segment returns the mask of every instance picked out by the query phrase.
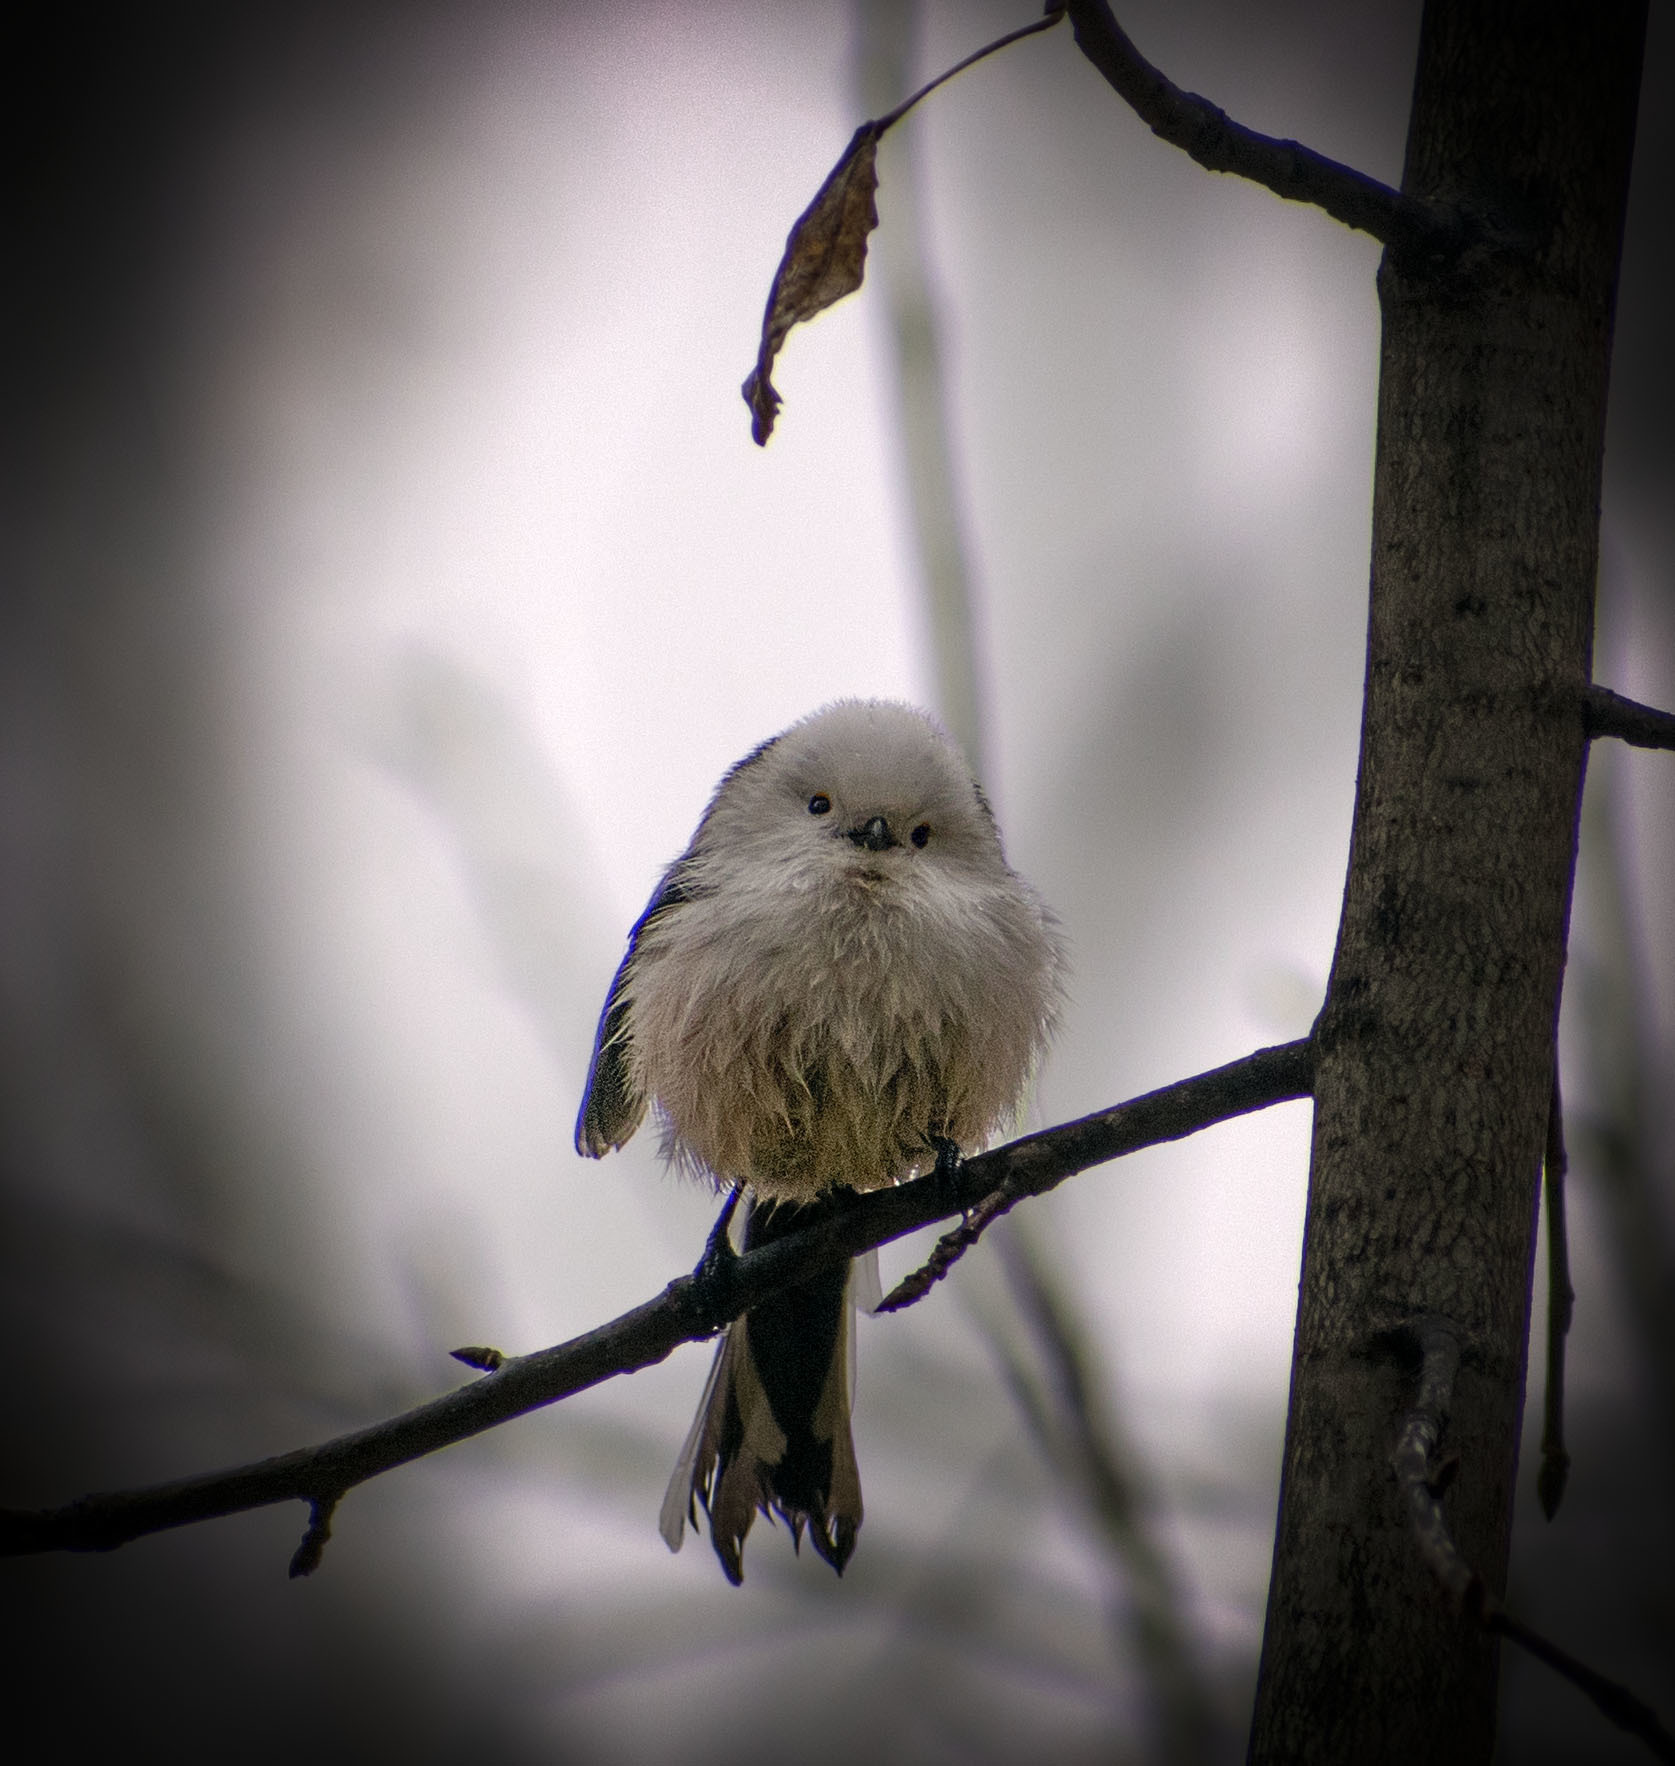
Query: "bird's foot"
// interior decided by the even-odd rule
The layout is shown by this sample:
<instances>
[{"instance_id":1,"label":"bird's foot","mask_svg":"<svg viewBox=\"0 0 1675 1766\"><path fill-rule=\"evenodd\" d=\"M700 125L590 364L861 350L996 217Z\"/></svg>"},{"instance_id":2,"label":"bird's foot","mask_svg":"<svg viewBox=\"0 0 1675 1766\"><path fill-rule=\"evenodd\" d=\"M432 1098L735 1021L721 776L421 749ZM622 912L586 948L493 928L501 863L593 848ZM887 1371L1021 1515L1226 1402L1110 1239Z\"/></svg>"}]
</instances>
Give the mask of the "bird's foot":
<instances>
[{"instance_id":1,"label":"bird's foot","mask_svg":"<svg viewBox=\"0 0 1675 1766\"><path fill-rule=\"evenodd\" d=\"M963 1162L963 1156L957 1144L944 1135L933 1133L927 1138L935 1151L936 1159L932 1174L939 1185L948 1190L952 1189Z\"/></svg>"},{"instance_id":2,"label":"bird's foot","mask_svg":"<svg viewBox=\"0 0 1675 1766\"><path fill-rule=\"evenodd\" d=\"M703 1253L693 1273L694 1296L700 1310L708 1318L719 1318L726 1303L738 1257L730 1239L730 1226L742 1193L742 1186L735 1185L730 1189L720 1213L707 1239Z\"/></svg>"}]
</instances>

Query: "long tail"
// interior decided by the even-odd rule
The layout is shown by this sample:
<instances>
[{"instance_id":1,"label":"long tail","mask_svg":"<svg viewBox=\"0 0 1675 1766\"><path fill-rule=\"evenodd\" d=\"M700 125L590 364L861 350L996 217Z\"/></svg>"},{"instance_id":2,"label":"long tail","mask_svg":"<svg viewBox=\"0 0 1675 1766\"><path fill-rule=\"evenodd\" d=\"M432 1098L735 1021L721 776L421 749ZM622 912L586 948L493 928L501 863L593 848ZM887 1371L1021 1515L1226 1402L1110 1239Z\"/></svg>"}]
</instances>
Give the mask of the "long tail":
<instances>
[{"instance_id":1,"label":"long tail","mask_svg":"<svg viewBox=\"0 0 1675 1766\"><path fill-rule=\"evenodd\" d=\"M783 1518L798 1545L805 1525L814 1550L840 1574L853 1551L864 1512L850 1426L852 1315L847 1296L851 1268L840 1265L765 1302L732 1323L722 1340L695 1420L663 1502L660 1531L672 1550L679 1549L687 1519L696 1520L695 1503L702 1503L709 1517L712 1542L729 1581L742 1582L742 1546L758 1511ZM753 1207L745 1226L744 1247L749 1250L814 1223L824 1202L801 1207Z\"/></svg>"}]
</instances>

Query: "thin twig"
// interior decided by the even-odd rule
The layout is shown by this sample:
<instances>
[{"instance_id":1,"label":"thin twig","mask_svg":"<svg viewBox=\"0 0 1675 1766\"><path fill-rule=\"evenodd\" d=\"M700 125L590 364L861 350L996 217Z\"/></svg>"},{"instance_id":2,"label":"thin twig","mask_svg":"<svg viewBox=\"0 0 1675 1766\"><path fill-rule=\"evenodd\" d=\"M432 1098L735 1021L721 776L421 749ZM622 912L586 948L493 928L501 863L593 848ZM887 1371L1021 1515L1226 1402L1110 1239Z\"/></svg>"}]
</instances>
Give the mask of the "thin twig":
<instances>
[{"instance_id":1,"label":"thin twig","mask_svg":"<svg viewBox=\"0 0 1675 1766\"><path fill-rule=\"evenodd\" d=\"M1487 1589L1452 1540L1440 1498L1453 1468L1437 1454L1447 1422L1460 1355L1459 1336L1450 1319L1428 1314L1407 1327L1421 1354L1419 1387L1414 1406L1406 1413L1390 1463L1409 1506L1418 1551L1461 1613L1475 1620L1483 1630L1515 1642L1580 1689L1612 1724L1640 1740L1661 1760L1675 1762L1675 1740L1653 1709L1626 1688L1591 1668L1507 1612Z\"/></svg>"},{"instance_id":2,"label":"thin twig","mask_svg":"<svg viewBox=\"0 0 1675 1766\"><path fill-rule=\"evenodd\" d=\"M1590 739L1609 735L1633 746L1651 749L1675 750L1675 714L1647 706L1594 683L1587 688L1584 703L1584 725Z\"/></svg>"},{"instance_id":3,"label":"thin twig","mask_svg":"<svg viewBox=\"0 0 1675 1766\"><path fill-rule=\"evenodd\" d=\"M1017 1199L1004 1190L995 1190L964 1214L960 1226L940 1237L925 1262L901 1280L874 1310L876 1314L899 1311L922 1300L949 1272L953 1266L978 1240L991 1224L1009 1210Z\"/></svg>"},{"instance_id":4,"label":"thin twig","mask_svg":"<svg viewBox=\"0 0 1675 1766\"><path fill-rule=\"evenodd\" d=\"M291 1559L288 1571L289 1578L295 1579L309 1576L320 1566L331 1531L331 1525L337 1498L311 1501L309 1521L303 1537Z\"/></svg>"},{"instance_id":5,"label":"thin twig","mask_svg":"<svg viewBox=\"0 0 1675 1766\"><path fill-rule=\"evenodd\" d=\"M1102 76L1160 138L1181 149L1208 170L1234 174L1264 186L1284 199L1312 204L1346 225L1370 234L1390 246L1448 256L1457 255L1473 238L1462 212L1411 197L1297 142L1265 136L1234 121L1206 99L1179 89L1143 57L1117 23L1106 0L1071 0L1067 8L1078 45Z\"/></svg>"},{"instance_id":6,"label":"thin twig","mask_svg":"<svg viewBox=\"0 0 1675 1766\"><path fill-rule=\"evenodd\" d=\"M130 1491L91 1495L52 1510L0 1510L0 1555L113 1549L143 1535L290 1500L329 1505L361 1482L609 1379L658 1363L682 1343L705 1339L754 1305L821 1270L965 1209L999 1188L1021 1196L1044 1193L1074 1174L1139 1148L1175 1139L1230 1117L1310 1094L1313 1072L1312 1046L1301 1041L1266 1049L1108 1110L1031 1135L973 1158L951 1172L858 1196L811 1229L672 1281L662 1294L590 1333L546 1350L506 1359L498 1369L420 1407L333 1440L248 1465Z\"/></svg>"},{"instance_id":7,"label":"thin twig","mask_svg":"<svg viewBox=\"0 0 1675 1766\"><path fill-rule=\"evenodd\" d=\"M1077 1170L1132 1150L1194 1133L1199 1128L1283 1101L1311 1095L1313 1082L1313 1045L1306 1039L1259 1052L1184 1084L1203 1087L1202 1094L1187 1094L1179 1084L1145 1095L1125 1105L1009 1143L1007 1147L962 1162L951 1188L974 1199L962 1205L962 1224L939 1241L926 1263L896 1286L875 1311L897 1311L923 1297L992 1223L1028 1196L1042 1194L1063 1179L1052 1173L1052 1163L1074 1145ZM992 1163L999 1152L1010 1155L1003 1170ZM1206 1103L1217 1112L1212 1118L1200 1118ZM993 1172L1000 1181L986 1181Z\"/></svg>"},{"instance_id":8,"label":"thin twig","mask_svg":"<svg viewBox=\"0 0 1675 1766\"><path fill-rule=\"evenodd\" d=\"M1559 1075L1556 1053L1544 1164L1544 1195L1548 1232L1548 1286L1547 1353L1541 1462L1537 1483L1538 1495L1544 1514L1551 1521L1563 1500L1570 1463L1564 1432L1565 1343L1572 1321L1575 1297L1569 1271L1565 1184L1568 1167L1563 1125Z\"/></svg>"},{"instance_id":9,"label":"thin twig","mask_svg":"<svg viewBox=\"0 0 1675 1766\"><path fill-rule=\"evenodd\" d=\"M882 132L890 128L927 96L971 66L1015 42L1056 26L1065 15L1065 6L1050 5L1043 16L1030 24L1013 30L973 52L926 83L884 115L876 119L876 127Z\"/></svg>"},{"instance_id":10,"label":"thin twig","mask_svg":"<svg viewBox=\"0 0 1675 1766\"><path fill-rule=\"evenodd\" d=\"M1654 1710L1630 1690L1599 1673L1499 1607L1492 1607L1483 1614L1483 1629L1513 1641L1580 1689L1614 1725L1642 1741L1660 1760L1675 1761L1675 1740Z\"/></svg>"}]
</instances>

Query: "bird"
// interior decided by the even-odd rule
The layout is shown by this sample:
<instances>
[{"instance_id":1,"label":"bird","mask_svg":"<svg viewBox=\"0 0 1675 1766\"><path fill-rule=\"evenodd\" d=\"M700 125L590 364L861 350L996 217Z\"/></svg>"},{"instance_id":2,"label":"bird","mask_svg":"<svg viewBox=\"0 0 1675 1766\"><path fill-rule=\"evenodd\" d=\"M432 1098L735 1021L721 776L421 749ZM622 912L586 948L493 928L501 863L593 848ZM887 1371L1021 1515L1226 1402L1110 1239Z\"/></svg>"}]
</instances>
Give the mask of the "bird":
<instances>
[{"instance_id":1,"label":"bird","mask_svg":"<svg viewBox=\"0 0 1675 1766\"><path fill-rule=\"evenodd\" d=\"M669 1163L729 1193L714 1245L742 1194L746 1251L805 1226L847 1195L901 1182L984 1147L1012 1118L1060 1015L1066 959L1057 919L1007 862L993 811L956 744L928 713L894 700L844 699L825 706L755 748L723 775L686 849L666 870L633 929L602 1009L574 1136L577 1152L594 1159L624 1145L652 1110ZM662 1508L661 1534L674 1551L702 1506L727 1580L742 1582L744 1542L757 1514L777 1517L841 1575L856 1545L864 1511L851 1427L853 1269L839 1265L753 1307L728 1326Z\"/></svg>"}]
</instances>

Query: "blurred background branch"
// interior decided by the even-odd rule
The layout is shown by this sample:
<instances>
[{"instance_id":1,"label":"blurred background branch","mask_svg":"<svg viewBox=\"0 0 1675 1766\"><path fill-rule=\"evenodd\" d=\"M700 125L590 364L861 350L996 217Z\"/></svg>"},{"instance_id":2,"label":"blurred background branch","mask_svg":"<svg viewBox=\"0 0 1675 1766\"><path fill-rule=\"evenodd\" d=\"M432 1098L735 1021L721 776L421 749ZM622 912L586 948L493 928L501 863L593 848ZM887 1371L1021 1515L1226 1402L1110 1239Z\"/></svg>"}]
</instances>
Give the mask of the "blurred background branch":
<instances>
[{"instance_id":1,"label":"blurred background branch","mask_svg":"<svg viewBox=\"0 0 1675 1766\"><path fill-rule=\"evenodd\" d=\"M607 1177L568 1150L591 1029L623 935L725 764L829 697L939 693L897 443L888 166L877 287L808 327L784 366L799 416L763 455L744 434L737 385L786 228L854 128L851 8L285 0L79 13L30 0L8 16L16 275L9 279L0 625L0 1270L10 1501L33 1504L281 1451L421 1401L461 1343L557 1343L619 1313L698 1257L713 1209L636 1142ZM1156 143L1059 28L972 69L912 117L920 227L951 293L938 353L969 570L992 785L1015 862L1063 917L1076 955L1065 1029L1039 1087L1046 1121L1308 1031L1329 959L1355 768L1375 374L1374 244ZM859 1325L868 1544L841 1582L765 1537L743 1597L656 1538L656 1506L704 1373L696 1350L369 1487L344 1506L323 1576L283 1580L301 1515L280 1509L98 1556L8 1562L8 1748L19 1761L124 1758L442 1762L1141 1759L1154 1708L1112 1604L1130 1574L1027 1426L961 1306L933 1303L903 1328ZM1060 1193L1041 1255L1098 1358L1085 1382L1135 1449L1187 1630L1230 1733L1248 1708L1271 1538L1304 1181L1306 1111L1269 1111ZM1675 1539L1610 1228L1580 1127L1573 1152L1570 1486L1559 1526L1520 1522L1519 1606L1559 1635L1611 1637L1610 1671L1647 1686L1669 1656ZM1181 84L1392 184L1399 180L1417 9L1387 0L1271 7L1129 0L1122 21ZM1669 518L1675 35L1655 10L1617 341L1605 514L1642 610L1675 578ZM1668 1021L1670 796L1625 752L1622 852L1651 1017ZM1501 1730L1518 1765L1577 1758L1572 1713L1512 1666ZM1016 0L922 8L927 66L1024 21ZM1640 617L1600 677L1665 706L1672 626ZM1043 1361L989 1255L972 1256L953 1297L987 1298L1048 1403ZM1569 990L1574 1111L1583 1115L1580 949ZM1661 1111L1668 1068L1648 1065L1645 1108Z\"/></svg>"},{"instance_id":2,"label":"blurred background branch","mask_svg":"<svg viewBox=\"0 0 1675 1766\"><path fill-rule=\"evenodd\" d=\"M1155 1509L1135 1495L1146 1480L1135 1443L1118 1435L1101 1397L1107 1383L1103 1359L1075 1320L1068 1281L1047 1275L1048 1252L1023 1224L1009 1220L995 1237L1014 1303L1006 1320L992 1310L979 1320L1027 1427L1105 1559L1113 1588L1114 1640L1138 1668L1148 1754L1176 1766L1209 1758L1214 1721L1188 1618L1162 1544L1154 1535ZM981 780L990 780L984 655L960 474L956 460L912 121L883 144L884 189L874 256L895 372L892 379L898 439L941 716ZM860 115L881 116L915 86L923 10L916 0L855 0L854 92ZM1025 1343L1046 1372L1039 1380L1027 1370Z\"/></svg>"}]
</instances>

